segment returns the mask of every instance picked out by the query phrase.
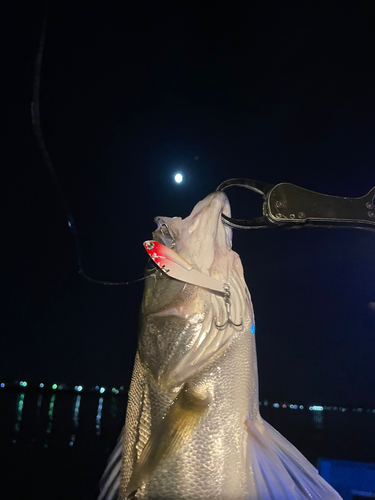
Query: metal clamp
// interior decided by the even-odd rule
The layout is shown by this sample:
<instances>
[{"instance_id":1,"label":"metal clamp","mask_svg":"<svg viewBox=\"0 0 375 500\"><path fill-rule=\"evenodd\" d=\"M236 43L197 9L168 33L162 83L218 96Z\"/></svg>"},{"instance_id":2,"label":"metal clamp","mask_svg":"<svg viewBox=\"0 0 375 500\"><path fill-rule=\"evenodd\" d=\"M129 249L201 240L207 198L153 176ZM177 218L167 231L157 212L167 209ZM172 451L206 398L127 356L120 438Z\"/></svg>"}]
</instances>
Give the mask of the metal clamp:
<instances>
[{"instance_id":1,"label":"metal clamp","mask_svg":"<svg viewBox=\"0 0 375 500\"><path fill-rule=\"evenodd\" d=\"M375 187L362 197L358 198L337 197L314 192L289 183L283 183L272 185L249 179L229 179L218 186L217 191L223 191L230 187L240 187L249 189L263 196L263 216L249 220L243 220L231 218L222 214L223 221L228 225L237 229L252 229L282 227L339 227L361 229L375 231L375 210L374 206L375 192Z\"/></svg>"}]
</instances>

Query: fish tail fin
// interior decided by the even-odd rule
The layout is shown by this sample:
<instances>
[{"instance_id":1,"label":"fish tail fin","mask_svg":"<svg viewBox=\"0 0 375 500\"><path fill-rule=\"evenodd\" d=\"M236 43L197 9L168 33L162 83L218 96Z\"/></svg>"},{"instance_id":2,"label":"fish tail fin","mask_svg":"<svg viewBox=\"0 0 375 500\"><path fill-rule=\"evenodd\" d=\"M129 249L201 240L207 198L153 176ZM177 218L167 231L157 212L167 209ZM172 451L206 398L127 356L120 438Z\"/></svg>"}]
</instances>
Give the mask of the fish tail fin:
<instances>
[{"instance_id":1,"label":"fish tail fin","mask_svg":"<svg viewBox=\"0 0 375 500\"><path fill-rule=\"evenodd\" d=\"M108 460L107 465L99 484L100 492L99 496L97 500L115 500L117 497L119 489L121 477L122 451L123 440L123 436L124 430L122 430L118 439L115 447Z\"/></svg>"},{"instance_id":2,"label":"fish tail fin","mask_svg":"<svg viewBox=\"0 0 375 500\"><path fill-rule=\"evenodd\" d=\"M279 500L282 496L283 500L333 500L342 500L340 496L319 474L312 464L288 441L270 425L259 417L256 421L248 418L246 422L248 433L247 467L248 473L248 494L247 499L268 500Z\"/></svg>"}]
</instances>

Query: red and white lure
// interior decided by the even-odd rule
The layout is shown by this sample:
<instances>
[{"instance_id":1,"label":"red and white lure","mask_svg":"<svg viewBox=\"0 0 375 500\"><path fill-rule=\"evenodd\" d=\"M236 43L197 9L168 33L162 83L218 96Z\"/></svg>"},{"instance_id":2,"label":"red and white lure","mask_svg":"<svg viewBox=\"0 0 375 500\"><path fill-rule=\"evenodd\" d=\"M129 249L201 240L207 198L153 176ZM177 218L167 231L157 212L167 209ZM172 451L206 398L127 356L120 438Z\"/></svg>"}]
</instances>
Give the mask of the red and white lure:
<instances>
[{"instance_id":1,"label":"red and white lure","mask_svg":"<svg viewBox=\"0 0 375 500\"><path fill-rule=\"evenodd\" d=\"M190 263L189 263L176 252L170 248L154 240L148 240L143 243L145 249L149 256L158 267L167 275L180 281L199 286L224 295L227 293L226 289L227 285L220 282L220 281L206 275L193 268Z\"/></svg>"},{"instance_id":2,"label":"red and white lure","mask_svg":"<svg viewBox=\"0 0 375 500\"><path fill-rule=\"evenodd\" d=\"M227 313L227 319L224 323L220 325L216 323L216 327L220 330L225 328L229 324L238 327L242 325L242 321L238 324L234 323L231 316L231 310L230 287L228 283L221 283L220 281L206 275L193 268L188 262L172 249L154 240L146 240L143 245L149 256L158 267L166 274L174 279L205 288L213 292L218 292L223 296Z\"/></svg>"}]
</instances>

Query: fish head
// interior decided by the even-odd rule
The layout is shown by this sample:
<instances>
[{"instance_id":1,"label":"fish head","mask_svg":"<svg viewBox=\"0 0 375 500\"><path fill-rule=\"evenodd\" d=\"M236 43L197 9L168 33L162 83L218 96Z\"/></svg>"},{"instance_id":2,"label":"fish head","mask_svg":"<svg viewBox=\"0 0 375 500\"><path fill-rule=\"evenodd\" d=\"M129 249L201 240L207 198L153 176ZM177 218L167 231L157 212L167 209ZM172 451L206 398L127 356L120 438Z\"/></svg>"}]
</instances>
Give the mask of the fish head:
<instances>
[{"instance_id":1,"label":"fish head","mask_svg":"<svg viewBox=\"0 0 375 500\"><path fill-rule=\"evenodd\" d=\"M154 239L173 249L196 269L207 275L214 273L224 265L225 256L232 250L232 229L223 223L221 214L231 217L230 205L227 196L222 192L216 192L209 195L197 204L189 216L184 219L180 217L160 217L154 218L159 227L153 234Z\"/></svg>"},{"instance_id":2,"label":"fish head","mask_svg":"<svg viewBox=\"0 0 375 500\"><path fill-rule=\"evenodd\" d=\"M223 349L237 331L230 323L224 331L217 328L217 324L223 324L228 318L223 294L173 278L158 269L146 280L141 312L141 325L139 341L139 350L142 361L147 365L157 383L169 386L175 386L185 381ZM177 217L156 217L158 227L152 235L155 240L171 248L197 271L231 287L232 315L236 323L241 323L246 309L246 285L243 279L242 265L238 256L232 249L232 230L223 223L221 214L230 215L230 206L226 195L220 191L209 195L196 205L189 216L184 219Z\"/></svg>"}]
</instances>

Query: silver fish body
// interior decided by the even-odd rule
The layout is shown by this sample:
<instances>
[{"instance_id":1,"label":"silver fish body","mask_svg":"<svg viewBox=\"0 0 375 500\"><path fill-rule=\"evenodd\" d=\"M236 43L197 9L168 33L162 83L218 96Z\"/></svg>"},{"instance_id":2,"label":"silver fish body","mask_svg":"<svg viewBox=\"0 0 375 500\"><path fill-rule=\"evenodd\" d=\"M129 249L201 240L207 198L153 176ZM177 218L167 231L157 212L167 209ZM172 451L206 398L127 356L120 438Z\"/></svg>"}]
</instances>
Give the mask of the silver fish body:
<instances>
[{"instance_id":1,"label":"silver fish body","mask_svg":"<svg viewBox=\"0 0 375 500\"><path fill-rule=\"evenodd\" d=\"M165 244L173 242L175 251L202 273L229 284L231 293L231 322L221 329L228 317L223 297L206 289L170 278L159 270L146 280L141 312L139 343L129 395L126 423L122 439L122 456L118 499L175 500L230 500L340 499L339 495L320 477L312 465L285 439L260 417L258 403L258 384L253 311L239 256L231 248L231 230L221 222L221 212L230 215L229 203L224 193L213 193L198 204L189 217L168 219L154 234L154 238Z\"/></svg>"}]
</instances>

